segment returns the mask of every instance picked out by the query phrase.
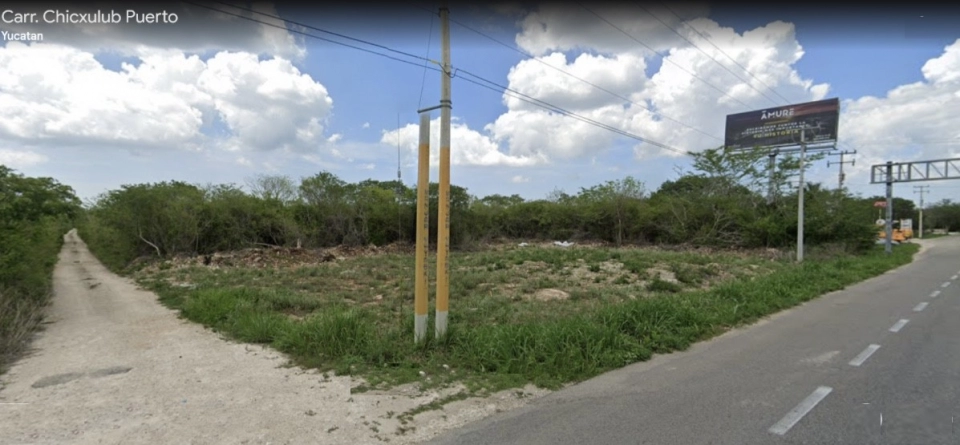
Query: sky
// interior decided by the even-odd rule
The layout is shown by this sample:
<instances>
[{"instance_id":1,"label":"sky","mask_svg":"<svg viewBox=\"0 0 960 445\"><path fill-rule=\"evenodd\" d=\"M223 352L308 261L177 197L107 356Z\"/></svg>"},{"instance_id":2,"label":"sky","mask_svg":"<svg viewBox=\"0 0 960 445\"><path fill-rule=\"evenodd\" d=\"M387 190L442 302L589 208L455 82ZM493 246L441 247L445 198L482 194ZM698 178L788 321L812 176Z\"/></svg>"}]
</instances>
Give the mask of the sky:
<instances>
[{"instance_id":1,"label":"sky","mask_svg":"<svg viewBox=\"0 0 960 445\"><path fill-rule=\"evenodd\" d=\"M692 169L689 153L722 146L726 115L836 97L841 103L837 151L845 151L846 188L865 197L884 194L883 184L870 184L871 164L960 157L960 16L960 8L921 5L875 6L868 12L838 3L824 10L791 8L779 2L742 6L690 2L597 4L542 2L488 4L450 2L452 182L477 196L500 194L539 199L558 189L568 193L632 175L650 191ZM255 175L285 175L296 180L327 170L348 182L397 179L415 186L420 109L439 105L441 75L435 62L442 58L438 2L413 1L349 6L304 6L294 3L143 3L134 8L117 3L6 3L0 11L0 162L28 176L49 176L73 187L84 201L124 185L176 180L199 184L243 184ZM894 195L919 202L916 186L927 186L925 202L959 198L960 180L895 185ZM806 180L837 188L838 155L813 164ZM431 111L431 181L438 181L440 112ZM594 126L521 100L504 88L601 123ZM69 18L98 11L120 23L66 23ZM11 38L14 33L42 34L42 40L24 41Z\"/></svg>"}]
</instances>

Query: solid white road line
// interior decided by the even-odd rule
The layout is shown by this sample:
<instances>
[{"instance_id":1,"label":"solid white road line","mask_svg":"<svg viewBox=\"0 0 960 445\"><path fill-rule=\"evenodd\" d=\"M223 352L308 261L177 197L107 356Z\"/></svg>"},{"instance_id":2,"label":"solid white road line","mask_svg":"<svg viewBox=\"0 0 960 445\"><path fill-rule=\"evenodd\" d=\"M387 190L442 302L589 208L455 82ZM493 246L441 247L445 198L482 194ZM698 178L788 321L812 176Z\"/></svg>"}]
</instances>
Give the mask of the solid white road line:
<instances>
[{"instance_id":1,"label":"solid white road line","mask_svg":"<svg viewBox=\"0 0 960 445\"><path fill-rule=\"evenodd\" d=\"M831 392L833 388L822 386L817 389L792 410L788 413L778 422L769 429L770 432L779 435L783 435L797 423Z\"/></svg>"},{"instance_id":2,"label":"solid white road line","mask_svg":"<svg viewBox=\"0 0 960 445\"><path fill-rule=\"evenodd\" d=\"M931 298L935 298L939 296L941 292L942 291L936 290L938 291L933 291L930 296Z\"/></svg>"},{"instance_id":3,"label":"solid white road line","mask_svg":"<svg viewBox=\"0 0 960 445\"><path fill-rule=\"evenodd\" d=\"M948 287L951 283L948 281L949 282L944 282L942 285L943 289L944 288Z\"/></svg>"},{"instance_id":4,"label":"solid white road line","mask_svg":"<svg viewBox=\"0 0 960 445\"><path fill-rule=\"evenodd\" d=\"M900 331L909 321L908 319L901 319L894 325L889 329L890 332L894 332L895 333Z\"/></svg>"},{"instance_id":5,"label":"solid white road line","mask_svg":"<svg viewBox=\"0 0 960 445\"><path fill-rule=\"evenodd\" d=\"M849 363L849 365L857 367L861 366L868 358L880 348L881 345L871 344L863 351Z\"/></svg>"},{"instance_id":6,"label":"solid white road line","mask_svg":"<svg viewBox=\"0 0 960 445\"><path fill-rule=\"evenodd\" d=\"M923 303L919 303L914 309L915 312L919 312L923 310L927 307L928 303L926 302L921 302Z\"/></svg>"}]
</instances>

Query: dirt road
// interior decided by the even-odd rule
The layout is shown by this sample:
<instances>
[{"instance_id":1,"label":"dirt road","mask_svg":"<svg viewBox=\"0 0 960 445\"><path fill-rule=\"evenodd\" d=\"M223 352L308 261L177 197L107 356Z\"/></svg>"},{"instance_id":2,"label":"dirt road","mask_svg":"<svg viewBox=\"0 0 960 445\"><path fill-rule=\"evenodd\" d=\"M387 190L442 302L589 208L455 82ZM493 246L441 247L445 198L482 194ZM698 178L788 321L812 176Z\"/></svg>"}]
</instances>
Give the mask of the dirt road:
<instances>
[{"instance_id":1,"label":"dirt road","mask_svg":"<svg viewBox=\"0 0 960 445\"><path fill-rule=\"evenodd\" d=\"M472 399L448 404L442 410L426 411L404 426L397 419L397 415L439 398L442 393L419 394L411 388L398 388L386 393L351 394L350 388L358 383L347 377L325 377L319 373L288 367L282 354L266 348L229 342L208 330L178 318L175 312L161 306L155 294L140 289L130 280L113 275L94 258L74 231L65 236L66 241L54 274L55 294L45 329L32 344L33 352L13 366L0 382L0 443L11 444L316 444L415 443L496 412L516 408L544 393L530 388L522 399L510 390L487 399Z\"/></svg>"}]
</instances>

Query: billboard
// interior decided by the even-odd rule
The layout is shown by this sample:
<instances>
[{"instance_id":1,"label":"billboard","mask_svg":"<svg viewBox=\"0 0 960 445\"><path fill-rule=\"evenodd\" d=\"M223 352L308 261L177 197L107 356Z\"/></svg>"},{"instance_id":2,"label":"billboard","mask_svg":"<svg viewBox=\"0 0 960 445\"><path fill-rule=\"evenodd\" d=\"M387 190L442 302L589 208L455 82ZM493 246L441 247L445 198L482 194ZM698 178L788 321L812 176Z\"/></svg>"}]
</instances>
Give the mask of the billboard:
<instances>
[{"instance_id":1,"label":"billboard","mask_svg":"<svg viewBox=\"0 0 960 445\"><path fill-rule=\"evenodd\" d=\"M726 150L747 149L758 147L775 147L800 144L800 129L805 125L807 129L806 136L806 143L826 143L836 141L839 117L839 98L825 100L752 111L727 116L725 138L725 146Z\"/></svg>"}]
</instances>

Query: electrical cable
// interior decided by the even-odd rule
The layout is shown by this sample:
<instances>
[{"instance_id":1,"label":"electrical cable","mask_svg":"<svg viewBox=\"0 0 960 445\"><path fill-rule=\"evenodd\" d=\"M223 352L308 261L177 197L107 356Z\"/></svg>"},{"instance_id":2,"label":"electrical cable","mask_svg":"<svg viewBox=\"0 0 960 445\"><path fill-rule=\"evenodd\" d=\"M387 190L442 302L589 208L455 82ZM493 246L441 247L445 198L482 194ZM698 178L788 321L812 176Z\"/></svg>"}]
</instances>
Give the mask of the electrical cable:
<instances>
[{"instance_id":1,"label":"electrical cable","mask_svg":"<svg viewBox=\"0 0 960 445\"><path fill-rule=\"evenodd\" d=\"M680 32L668 24L639 3L636 5L649 15L655 19L674 33L717 64L746 85L776 105L781 105L775 100L768 96L763 92L750 84L750 82L742 78L725 65L721 63L715 58L707 53L701 48L681 34Z\"/></svg>"},{"instance_id":2,"label":"electrical cable","mask_svg":"<svg viewBox=\"0 0 960 445\"><path fill-rule=\"evenodd\" d=\"M723 138L708 133L691 125L685 123L646 106L591 82L548 63L530 53L514 47L456 20L451 17L450 21L496 43L557 71L597 89L629 103L633 105L651 112L663 118L674 122L702 134L715 140L722 141Z\"/></svg>"},{"instance_id":3,"label":"electrical cable","mask_svg":"<svg viewBox=\"0 0 960 445\"><path fill-rule=\"evenodd\" d=\"M424 69L419 98L418 103L418 109L422 109L422 102L423 94L425 87L428 62L424 61ZM430 26L429 27L427 48L426 52L427 56L425 57L429 57L429 53L432 41L432 29L433 17L431 16Z\"/></svg>"},{"instance_id":4,"label":"electrical cable","mask_svg":"<svg viewBox=\"0 0 960 445\"><path fill-rule=\"evenodd\" d=\"M695 32L699 36L732 61L749 75L766 87L783 100L785 104L791 102L772 87L764 82L753 74L745 67L711 41L697 29L692 25L684 21L683 24ZM666 4L662 2L659 2L672 14L682 21L682 18Z\"/></svg>"},{"instance_id":5,"label":"electrical cable","mask_svg":"<svg viewBox=\"0 0 960 445\"><path fill-rule=\"evenodd\" d=\"M355 49L419 67L421 67L420 63L413 62L353 45L329 39L286 27L256 19L193 2L181 0L182 3L189 4L225 14L257 23L313 38ZM335 33L317 28L310 27L272 15L249 9L241 8L231 5L230 6L256 13L297 25L323 32L340 36L347 39L356 41L382 48L420 60L440 65L439 63L430 59L386 47L385 46L366 41L345 36ZM432 69L440 73L440 69L432 68Z\"/></svg>"},{"instance_id":6,"label":"electrical cable","mask_svg":"<svg viewBox=\"0 0 960 445\"><path fill-rule=\"evenodd\" d=\"M457 72L462 72L478 80L474 81L463 78L459 78L465 81L497 91L494 87L513 94L519 99L566 116L572 117L578 120L621 135L665 149L689 155L688 151L669 146L582 116L551 104L531 97L462 69L455 69L449 74L454 79ZM314 35L252 18L187 1L184 2L229 15L311 37L352 48L420 67L417 63L401 59L385 54ZM314 27L300 24L269 14L244 8L238 8L307 28L336 35L351 40L361 42L411 57L436 63L429 59L363 40L331 32ZM433 71L442 72L442 70L430 67ZM484 82L490 85L484 85L479 82Z\"/></svg>"},{"instance_id":7,"label":"electrical cable","mask_svg":"<svg viewBox=\"0 0 960 445\"><path fill-rule=\"evenodd\" d=\"M635 37L621 28L617 26L589 8L581 3L575 2L581 7L609 25L646 48L661 56L663 61L671 63L694 78L701 81L704 84L716 90L722 94L722 97L727 97L747 108L751 108L745 103L737 98L731 96L720 88L706 81L677 63L672 61L668 56L661 53Z\"/></svg>"}]
</instances>

